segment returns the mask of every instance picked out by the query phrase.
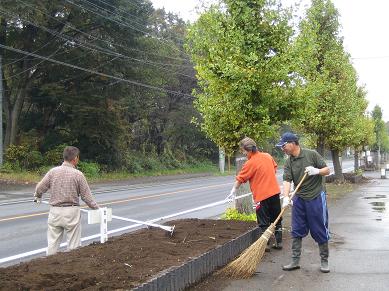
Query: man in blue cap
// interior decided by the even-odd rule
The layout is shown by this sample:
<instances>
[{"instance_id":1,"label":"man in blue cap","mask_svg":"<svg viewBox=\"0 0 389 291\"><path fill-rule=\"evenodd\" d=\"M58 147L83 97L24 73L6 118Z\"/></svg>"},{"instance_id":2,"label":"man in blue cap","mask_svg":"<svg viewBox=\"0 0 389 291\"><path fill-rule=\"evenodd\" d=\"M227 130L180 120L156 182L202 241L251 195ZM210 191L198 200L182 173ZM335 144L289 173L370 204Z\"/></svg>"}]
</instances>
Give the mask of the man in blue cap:
<instances>
[{"instance_id":1,"label":"man in blue cap","mask_svg":"<svg viewBox=\"0 0 389 291\"><path fill-rule=\"evenodd\" d=\"M328 221L328 214L324 181L324 176L328 175L330 171L323 158L316 151L303 148L300 147L298 136L290 132L286 132L282 136L279 142L276 146L282 149L289 156L284 166L283 183L283 193L284 195L282 208L292 204L292 261L290 264L283 266L283 270L288 271L294 270L300 268L299 262L301 253L302 239L310 233L313 239L318 243L320 252L321 262L320 270L324 273L329 273L328 257L329 255L328 242L329 238ZM308 176L301 185L293 199L293 203L291 203L289 196L292 181L296 186L303 177L306 171Z\"/></svg>"}]
</instances>

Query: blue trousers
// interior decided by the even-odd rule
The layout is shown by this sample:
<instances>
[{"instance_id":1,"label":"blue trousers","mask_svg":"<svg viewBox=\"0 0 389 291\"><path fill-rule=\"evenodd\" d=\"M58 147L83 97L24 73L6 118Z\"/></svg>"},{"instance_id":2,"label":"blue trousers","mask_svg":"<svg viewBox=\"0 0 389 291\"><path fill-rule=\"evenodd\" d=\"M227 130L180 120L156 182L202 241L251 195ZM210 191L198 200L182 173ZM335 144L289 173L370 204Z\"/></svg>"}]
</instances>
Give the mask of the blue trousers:
<instances>
[{"instance_id":1,"label":"blue trousers","mask_svg":"<svg viewBox=\"0 0 389 291\"><path fill-rule=\"evenodd\" d=\"M309 232L314 240L319 244L327 243L329 239L328 220L328 212L326 200L326 194L323 190L319 196L312 200L305 200L297 196L293 197L292 218L292 230L291 234L293 238L303 237L307 236Z\"/></svg>"}]
</instances>

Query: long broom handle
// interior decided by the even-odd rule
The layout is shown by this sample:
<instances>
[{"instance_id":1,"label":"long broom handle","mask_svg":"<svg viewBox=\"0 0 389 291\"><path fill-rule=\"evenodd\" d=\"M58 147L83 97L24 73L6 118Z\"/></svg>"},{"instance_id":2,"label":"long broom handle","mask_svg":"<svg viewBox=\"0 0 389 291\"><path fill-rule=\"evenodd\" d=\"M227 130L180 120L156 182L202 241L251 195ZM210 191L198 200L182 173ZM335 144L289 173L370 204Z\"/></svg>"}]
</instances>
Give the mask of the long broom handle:
<instances>
[{"instance_id":1,"label":"long broom handle","mask_svg":"<svg viewBox=\"0 0 389 291\"><path fill-rule=\"evenodd\" d=\"M290 201L299 189L301 185L305 179L308 173L306 171L304 175L298 184L295 189L291 194L290 197ZM282 216L287 207L284 207L280 212L280 213L276 219L273 223L275 226L279 220Z\"/></svg>"}]
</instances>

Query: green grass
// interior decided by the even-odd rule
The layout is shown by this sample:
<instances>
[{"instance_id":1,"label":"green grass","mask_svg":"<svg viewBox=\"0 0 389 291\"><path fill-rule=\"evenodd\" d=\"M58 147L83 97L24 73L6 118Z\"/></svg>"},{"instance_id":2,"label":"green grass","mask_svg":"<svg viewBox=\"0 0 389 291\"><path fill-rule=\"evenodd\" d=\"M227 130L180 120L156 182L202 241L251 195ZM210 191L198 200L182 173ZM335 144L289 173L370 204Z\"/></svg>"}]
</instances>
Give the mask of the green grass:
<instances>
[{"instance_id":1,"label":"green grass","mask_svg":"<svg viewBox=\"0 0 389 291\"><path fill-rule=\"evenodd\" d=\"M25 182L31 183L35 182L33 183L39 182L42 177L42 176L35 172L23 171L19 171L21 172L4 173L0 173L0 180L4 180L17 183L27 183Z\"/></svg>"},{"instance_id":2,"label":"green grass","mask_svg":"<svg viewBox=\"0 0 389 291\"><path fill-rule=\"evenodd\" d=\"M357 186L355 184L347 183L335 184L337 183L327 183L326 186L328 197L331 199L335 199L343 197L346 194L353 191Z\"/></svg>"}]
</instances>

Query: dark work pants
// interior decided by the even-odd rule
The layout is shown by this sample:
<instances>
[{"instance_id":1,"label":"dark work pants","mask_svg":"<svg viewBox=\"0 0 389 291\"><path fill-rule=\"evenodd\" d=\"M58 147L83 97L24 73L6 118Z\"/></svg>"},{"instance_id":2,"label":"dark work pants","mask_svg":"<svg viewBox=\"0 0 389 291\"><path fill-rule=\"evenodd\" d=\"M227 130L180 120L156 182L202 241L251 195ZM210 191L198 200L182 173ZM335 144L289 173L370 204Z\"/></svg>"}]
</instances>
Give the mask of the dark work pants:
<instances>
[{"instance_id":1,"label":"dark work pants","mask_svg":"<svg viewBox=\"0 0 389 291\"><path fill-rule=\"evenodd\" d=\"M279 214L281 210L281 204L279 194L276 194L260 202L259 208L257 206L256 213L258 225L262 233L269 227L271 223L273 223ZM275 235L277 242L282 242L282 218L280 218L276 225Z\"/></svg>"}]
</instances>

